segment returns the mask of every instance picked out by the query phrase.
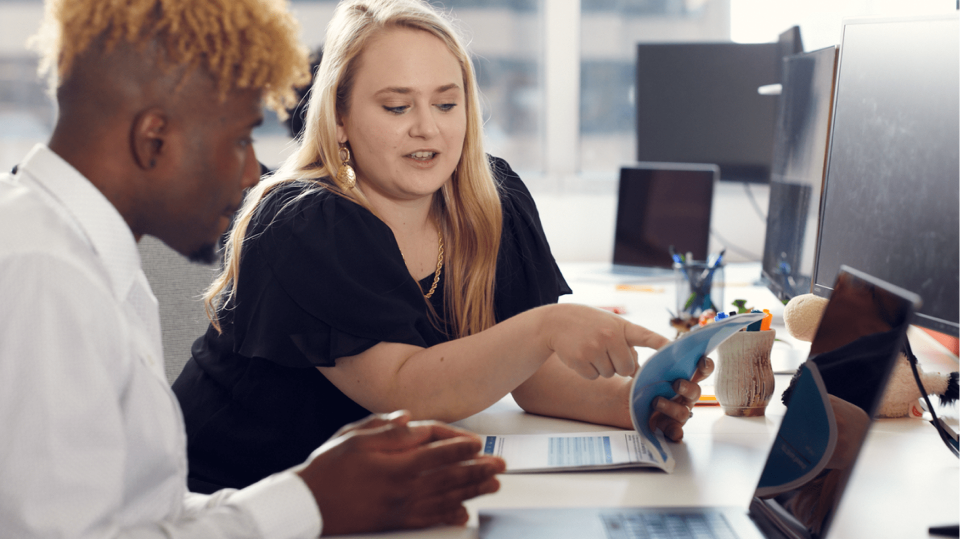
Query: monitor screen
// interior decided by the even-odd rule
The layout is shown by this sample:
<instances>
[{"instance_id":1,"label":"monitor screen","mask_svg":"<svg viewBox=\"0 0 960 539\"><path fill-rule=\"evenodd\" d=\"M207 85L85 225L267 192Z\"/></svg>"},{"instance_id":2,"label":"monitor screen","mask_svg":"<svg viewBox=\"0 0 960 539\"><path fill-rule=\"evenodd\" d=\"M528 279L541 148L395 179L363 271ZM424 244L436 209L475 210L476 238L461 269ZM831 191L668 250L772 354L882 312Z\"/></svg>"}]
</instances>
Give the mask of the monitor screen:
<instances>
[{"instance_id":1,"label":"monitor screen","mask_svg":"<svg viewBox=\"0 0 960 539\"><path fill-rule=\"evenodd\" d=\"M838 275L833 297L826 307L811 345L809 356L784 392L782 399L787 408L764 466L751 508L751 516L769 517L781 531L796 532L772 534L767 536L821 538L826 536L869 429L871 419L877 411L889 375L902 348L902 342L918 297L849 267Z\"/></svg>"},{"instance_id":2,"label":"monitor screen","mask_svg":"<svg viewBox=\"0 0 960 539\"><path fill-rule=\"evenodd\" d=\"M960 144L960 34L957 15L948 16L845 21L838 64L833 117L821 205L818 248L815 262L813 293L828 297L841 264L852 266L920 295L924 302L915 319L916 324L956 336L960 319Z\"/></svg>"},{"instance_id":3,"label":"monitor screen","mask_svg":"<svg viewBox=\"0 0 960 539\"><path fill-rule=\"evenodd\" d=\"M706 260L709 241L714 184L718 175L717 166L656 163L640 163L621 168L615 231L613 261L614 265L671 268L674 263L670 253L671 246L679 253L690 253L694 260Z\"/></svg>"},{"instance_id":4,"label":"monitor screen","mask_svg":"<svg viewBox=\"0 0 960 539\"><path fill-rule=\"evenodd\" d=\"M820 194L826 157L837 50L835 46L783 59L783 74L774 144L770 191L762 268L764 279L770 289L780 300L787 301L797 295L809 293L816 244Z\"/></svg>"},{"instance_id":5,"label":"monitor screen","mask_svg":"<svg viewBox=\"0 0 960 539\"><path fill-rule=\"evenodd\" d=\"M758 87L779 83L780 47L778 43L750 44L724 43L638 44L636 97L638 160L695 163L712 163L720 166L722 180L754 182L767 182L769 178L778 97L758 94Z\"/></svg>"}]
</instances>

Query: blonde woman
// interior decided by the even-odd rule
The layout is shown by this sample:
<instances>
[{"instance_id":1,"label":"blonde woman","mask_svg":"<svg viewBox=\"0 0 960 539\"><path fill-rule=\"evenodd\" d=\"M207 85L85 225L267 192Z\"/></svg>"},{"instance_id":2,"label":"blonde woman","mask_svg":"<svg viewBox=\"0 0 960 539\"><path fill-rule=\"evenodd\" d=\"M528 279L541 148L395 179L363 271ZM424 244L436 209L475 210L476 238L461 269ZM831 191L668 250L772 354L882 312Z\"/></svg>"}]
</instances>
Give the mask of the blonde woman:
<instances>
[{"instance_id":1,"label":"blonde woman","mask_svg":"<svg viewBox=\"0 0 960 539\"><path fill-rule=\"evenodd\" d=\"M174 387L186 415L192 489L241 486L297 462L342 425L373 412L407 408L413 417L454 421L480 412L509 393L529 412L630 428L627 391L638 361L634 346L658 348L668 340L605 311L555 301L570 291L552 257L530 193L505 162L484 154L477 86L469 56L450 24L427 3L415 0L353 0L341 2L327 30L324 57L312 87L305 132L297 153L249 193L227 246L225 269L206 297L213 321ZM695 382L710 373L713 364L705 359L694 381L677 381L678 398L658 401L653 424L676 441L701 389Z\"/></svg>"}]
</instances>

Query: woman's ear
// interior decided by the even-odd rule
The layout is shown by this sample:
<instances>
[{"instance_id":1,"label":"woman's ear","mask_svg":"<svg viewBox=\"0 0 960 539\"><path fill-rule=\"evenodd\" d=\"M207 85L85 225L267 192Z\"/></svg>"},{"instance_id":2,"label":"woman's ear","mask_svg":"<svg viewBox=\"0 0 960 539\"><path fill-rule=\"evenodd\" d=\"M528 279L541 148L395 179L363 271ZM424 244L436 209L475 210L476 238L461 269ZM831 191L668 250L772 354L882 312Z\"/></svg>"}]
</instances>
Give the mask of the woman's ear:
<instances>
[{"instance_id":1,"label":"woman's ear","mask_svg":"<svg viewBox=\"0 0 960 539\"><path fill-rule=\"evenodd\" d=\"M338 120L336 131L336 135L337 137L338 143L343 144L347 142L348 138L344 127L342 123Z\"/></svg>"},{"instance_id":2,"label":"woman's ear","mask_svg":"<svg viewBox=\"0 0 960 539\"><path fill-rule=\"evenodd\" d=\"M150 170L156 167L159 159L166 154L165 144L167 135L166 131L168 124L166 117L160 109L152 108L141 112L135 118L131 130L130 138L134 159L139 167L144 170Z\"/></svg>"}]
</instances>

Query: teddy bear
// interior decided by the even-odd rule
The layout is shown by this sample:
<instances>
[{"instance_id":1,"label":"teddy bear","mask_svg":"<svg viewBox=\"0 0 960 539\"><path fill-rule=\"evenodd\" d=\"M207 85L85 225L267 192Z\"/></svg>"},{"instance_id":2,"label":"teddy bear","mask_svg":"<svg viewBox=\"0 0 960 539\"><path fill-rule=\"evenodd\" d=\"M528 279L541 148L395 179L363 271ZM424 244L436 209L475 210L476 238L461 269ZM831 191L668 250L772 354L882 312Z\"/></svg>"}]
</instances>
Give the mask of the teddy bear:
<instances>
[{"instance_id":1,"label":"teddy bear","mask_svg":"<svg viewBox=\"0 0 960 539\"><path fill-rule=\"evenodd\" d=\"M918 401L922 396L916 382L907 356L902 352L897 359L879 407L878 417L893 418L910 416L921 417L923 413ZM793 297L786 306L783 313L784 323L789 334L801 341L812 342L828 300L811 294L804 294ZM948 374L934 373L924 373L919 365L916 365L924 388L931 395L939 396L941 404L953 402L958 399L958 372L953 372Z\"/></svg>"}]
</instances>

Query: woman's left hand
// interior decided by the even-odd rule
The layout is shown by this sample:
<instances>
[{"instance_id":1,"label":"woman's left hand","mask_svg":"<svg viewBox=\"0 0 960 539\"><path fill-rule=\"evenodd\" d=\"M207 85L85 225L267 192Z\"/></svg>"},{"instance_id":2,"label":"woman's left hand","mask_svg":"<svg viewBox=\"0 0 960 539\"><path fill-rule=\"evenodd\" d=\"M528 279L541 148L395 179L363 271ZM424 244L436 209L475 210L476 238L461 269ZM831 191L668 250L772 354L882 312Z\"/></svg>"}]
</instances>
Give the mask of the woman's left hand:
<instances>
[{"instance_id":1,"label":"woman's left hand","mask_svg":"<svg viewBox=\"0 0 960 539\"><path fill-rule=\"evenodd\" d=\"M677 443L683 438L683 426L692 415L692 408L699 399L701 392L699 382L711 375L714 369L714 363L710 358L702 357L698 363L698 367L691 380L676 380L673 384L673 388L677 395L670 400L660 396L651 403L653 412L650 417L649 426L652 431L660 429L666 438Z\"/></svg>"}]
</instances>

